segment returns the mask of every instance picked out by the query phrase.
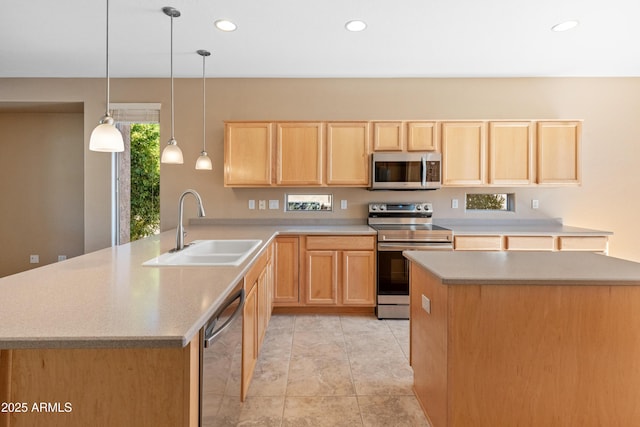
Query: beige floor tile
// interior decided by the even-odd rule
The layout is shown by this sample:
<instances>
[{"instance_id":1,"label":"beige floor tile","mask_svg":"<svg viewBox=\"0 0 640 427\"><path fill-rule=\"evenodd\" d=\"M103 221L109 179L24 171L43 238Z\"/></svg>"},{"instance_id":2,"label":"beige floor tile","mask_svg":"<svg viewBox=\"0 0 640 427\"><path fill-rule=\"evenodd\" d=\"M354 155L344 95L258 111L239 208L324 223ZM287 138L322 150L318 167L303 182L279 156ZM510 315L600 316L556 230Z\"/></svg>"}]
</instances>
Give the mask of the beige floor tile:
<instances>
[{"instance_id":1,"label":"beige floor tile","mask_svg":"<svg viewBox=\"0 0 640 427\"><path fill-rule=\"evenodd\" d=\"M286 397L283 421L283 427L351 427L362 426L362 421L359 408L358 403L355 397L332 397L323 396L319 397Z\"/></svg>"},{"instance_id":2,"label":"beige floor tile","mask_svg":"<svg viewBox=\"0 0 640 427\"><path fill-rule=\"evenodd\" d=\"M291 350L292 357L304 356L313 358L316 357L321 357L346 358L345 337L340 330L327 330L321 329L319 330L297 331L293 334L292 352Z\"/></svg>"},{"instance_id":3,"label":"beige floor tile","mask_svg":"<svg viewBox=\"0 0 640 427\"><path fill-rule=\"evenodd\" d=\"M286 393L289 368L289 359L265 358L260 356L255 368L252 380L248 392L248 396L284 396Z\"/></svg>"},{"instance_id":4,"label":"beige floor tile","mask_svg":"<svg viewBox=\"0 0 640 427\"><path fill-rule=\"evenodd\" d=\"M303 315L297 315L295 321L295 332L316 330L320 329L330 331L337 331L341 330L340 316L336 315L310 314Z\"/></svg>"},{"instance_id":5,"label":"beige floor tile","mask_svg":"<svg viewBox=\"0 0 640 427\"><path fill-rule=\"evenodd\" d=\"M394 357L386 359L374 358L365 359L361 357L351 358L350 361L353 380L357 395L409 395L413 394L413 372L403 355L401 358Z\"/></svg>"},{"instance_id":6,"label":"beige floor tile","mask_svg":"<svg viewBox=\"0 0 640 427\"><path fill-rule=\"evenodd\" d=\"M283 415L285 398L283 396L277 397L257 397L248 397L242 406L237 426L275 427L281 426Z\"/></svg>"},{"instance_id":7,"label":"beige floor tile","mask_svg":"<svg viewBox=\"0 0 640 427\"><path fill-rule=\"evenodd\" d=\"M287 396L351 396L355 394L354 384L351 377L349 361L346 357L336 358L329 357L315 358L304 356L296 356L291 359L286 392Z\"/></svg>"},{"instance_id":8,"label":"beige floor tile","mask_svg":"<svg viewBox=\"0 0 640 427\"><path fill-rule=\"evenodd\" d=\"M389 333L390 331L388 324L382 320L378 320L374 314L355 314L351 315L343 315L340 317L342 328L345 334L362 333L371 333L378 332Z\"/></svg>"},{"instance_id":9,"label":"beige floor tile","mask_svg":"<svg viewBox=\"0 0 640 427\"><path fill-rule=\"evenodd\" d=\"M409 427L430 426L415 396L411 395L409 396L359 396L358 400L364 427Z\"/></svg>"}]
</instances>

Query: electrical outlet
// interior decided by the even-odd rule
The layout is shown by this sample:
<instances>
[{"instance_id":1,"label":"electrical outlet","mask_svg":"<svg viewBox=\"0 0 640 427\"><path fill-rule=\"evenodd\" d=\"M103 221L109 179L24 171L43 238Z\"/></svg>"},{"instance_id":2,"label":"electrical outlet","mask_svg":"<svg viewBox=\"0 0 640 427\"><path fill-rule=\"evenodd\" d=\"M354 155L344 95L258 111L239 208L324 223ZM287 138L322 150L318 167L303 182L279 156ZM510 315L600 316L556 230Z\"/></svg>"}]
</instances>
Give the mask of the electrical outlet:
<instances>
[{"instance_id":1,"label":"electrical outlet","mask_svg":"<svg viewBox=\"0 0 640 427\"><path fill-rule=\"evenodd\" d=\"M35 264L39 263L39 255L30 255L29 261L31 264Z\"/></svg>"},{"instance_id":2,"label":"electrical outlet","mask_svg":"<svg viewBox=\"0 0 640 427\"><path fill-rule=\"evenodd\" d=\"M248 209L253 210L255 209L255 200L249 200L248 203Z\"/></svg>"},{"instance_id":3,"label":"electrical outlet","mask_svg":"<svg viewBox=\"0 0 640 427\"><path fill-rule=\"evenodd\" d=\"M423 310L429 314L431 313L431 302L429 298L427 298L423 293L422 298L422 306Z\"/></svg>"},{"instance_id":4,"label":"electrical outlet","mask_svg":"<svg viewBox=\"0 0 640 427\"><path fill-rule=\"evenodd\" d=\"M340 205L343 210L347 209L348 204L347 201L348 200L341 200L341 204Z\"/></svg>"},{"instance_id":5,"label":"electrical outlet","mask_svg":"<svg viewBox=\"0 0 640 427\"><path fill-rule=\"evenodd\" d=\"M265 210L266 208L266 201L264 200L259 200L259 210Z\"/></svg>"},{"instance_id":6,"label":"electrical outlet","mask_svg":"<svg viewBox=\"0 0 640 427\"><path fill-rule=\"evenodd\" d=\"M269 209L279 209L279 200L269 200Z\"/></svg>"},{"instance_id":7,"label":"electrical outlet","mask_svg":"<svg viewBox=\"0 0 640 427\"><path fill-rule=\"evenodd\" d=\"M451 207L454 209L458 209L458 199L452 199L451 202Z\"/></svg>"},{"instance_id":8,"label":"electrical outlet","mask_svg":"<svg viewBox=\"0 0 640 427\"><path fill-rule=\"evenodd\" d=\"M58 255L58 262L63 261L67 259L67 256L65 255Z\"/></svg>"},{"instance_id":9,"label":"electrical outlet","mask_svg":"<svg viewBox=\"0 0 640 427\"><path fill-rule=\"evenodd\" d=\"M538 209L539 207L539 200L535 199L532 199L531 202L531 208L534 209Z\"/></svg>"}]
</instances>

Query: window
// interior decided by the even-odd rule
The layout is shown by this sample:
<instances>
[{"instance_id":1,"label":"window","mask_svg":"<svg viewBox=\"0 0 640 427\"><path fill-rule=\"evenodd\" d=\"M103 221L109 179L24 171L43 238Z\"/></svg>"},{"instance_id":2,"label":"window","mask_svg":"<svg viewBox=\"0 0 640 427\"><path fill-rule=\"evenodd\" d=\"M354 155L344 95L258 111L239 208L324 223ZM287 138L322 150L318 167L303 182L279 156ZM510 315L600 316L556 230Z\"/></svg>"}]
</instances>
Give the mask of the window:
<instances>
[{"instance_id":1,"label":"window","mask_svg":"<svg viewBox=\"0 0 640 427\"><path fill-rule=\"evenodd\" d=\"M465 208L469 210L496 211L502 211L515 212L515 193L468 193L466 196L466 203Z\"/></svg>"},{"instance_id":2,"label":"window","mask_svg":"<svg viewBox=\"0 0 640 427\"><path fill-rule=\"evenodd\" d=\"M287 194L285 197L285 211L332 211L332 194Z\"/></svg>"}]
</instances>

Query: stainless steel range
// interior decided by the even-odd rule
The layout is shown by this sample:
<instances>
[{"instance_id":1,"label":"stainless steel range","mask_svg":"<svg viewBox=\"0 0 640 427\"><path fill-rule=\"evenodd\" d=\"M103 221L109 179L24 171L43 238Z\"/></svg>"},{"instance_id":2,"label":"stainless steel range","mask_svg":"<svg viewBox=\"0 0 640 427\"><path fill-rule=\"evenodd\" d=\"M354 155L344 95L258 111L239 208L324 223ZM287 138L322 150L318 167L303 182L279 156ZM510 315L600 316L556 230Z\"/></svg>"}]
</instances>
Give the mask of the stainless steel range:
<instances>
[{"instance_id":1,"label":"stainless steel range","mask_svg":"<svg viewBox=\"0 0 640 427\"><path fill-rule=\"evenodd\" d=\"M409 261L402 256L402 250L421 250L425 251L440 250L453 250L453 232L448 229L432 224L433 207L431 203L423 202L414 202L410 203L369 203L368 225L377 230L378 243L377 250L377 306L376 310L378 319L409 319Z\"/></svg>"}]
</instances>

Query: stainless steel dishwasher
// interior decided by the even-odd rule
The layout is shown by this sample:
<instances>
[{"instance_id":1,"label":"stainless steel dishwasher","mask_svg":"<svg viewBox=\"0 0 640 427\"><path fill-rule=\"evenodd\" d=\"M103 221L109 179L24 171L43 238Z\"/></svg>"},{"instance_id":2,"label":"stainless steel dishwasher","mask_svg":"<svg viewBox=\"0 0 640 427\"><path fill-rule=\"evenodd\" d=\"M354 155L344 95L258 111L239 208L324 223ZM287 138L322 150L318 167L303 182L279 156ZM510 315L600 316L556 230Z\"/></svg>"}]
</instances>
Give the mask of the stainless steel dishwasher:
<instances>
[{"instance_id":1,"label":"stainless steel dishwasher","mask_svg":"<svg viewBox=\"0 0 640 427\"><path fill-rule=\"evenodd\" d=\"M200 331L200 427L237 426L241 404L240 398L242 355L242 316L245 299L245 293L241 281L236 288Z\"/></svg>"}]
</instances>

